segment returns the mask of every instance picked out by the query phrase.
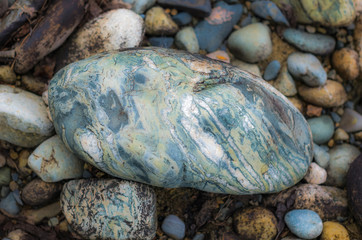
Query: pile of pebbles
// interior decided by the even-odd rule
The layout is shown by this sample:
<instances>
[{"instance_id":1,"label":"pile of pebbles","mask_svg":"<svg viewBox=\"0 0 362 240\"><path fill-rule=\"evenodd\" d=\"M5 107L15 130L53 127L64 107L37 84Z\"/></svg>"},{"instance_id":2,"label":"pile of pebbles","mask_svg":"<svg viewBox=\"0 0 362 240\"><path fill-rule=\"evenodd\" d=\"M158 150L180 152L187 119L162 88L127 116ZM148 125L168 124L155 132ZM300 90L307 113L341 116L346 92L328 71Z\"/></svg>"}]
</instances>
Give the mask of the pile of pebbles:
<instances>
[{"instance_id":1,"label":"pile of pebbles","mask_svg":"<svg viewBox=\"0 0 362 240\"><path fill-rule=\"evenodd\" d=\"M105 13L107 7L93 0L90 4L94 12L98 8L98 17L79 27L55 53L39 63L33 70L23 74L14 71L10 65L0 65L0 230L0 237L7 239L39 239L43 236L51 236L55 239L87 238L114 239L186 239L190 240L215 239L233 240L238 239L359 239L362 235L362 166L361 150L362 146L362 29L362 2L358 0L344 1L340 0L318 1L320 5L329 4L329 8L314 8L313 4L304 3L296 4L293 0L255 1L228 0L222 1L199 0L195 1L167 0L124 0L120 6L130 9L115 9ZM228 196L202 192L192 189L161 189L114 179L75 157L55 133L48 108L47 91L48 82L52 77L43 69L49 59L53 59L50 68L58 70L67 64L106 50L110 51L137 46L153 46L179 49L202 54L210 58L229 63L262 78L289 99L308 121L312 133L314 145L314 158L304 179L294 187L276 194L245 196ZM96 208L105 208L106 216L98 216L100 211L93 212ZM84 39L94 37L96 32L98 44ZM124 196L119 196L118 189L126 189ZM124 215L115 217L111 214L127 211ZM58 52L66 53L66 58L60 58ZM77 54L73 54L72 49L80 49ZM109 28L103 27L103 20Z\"/></svg>"}]
</instances>

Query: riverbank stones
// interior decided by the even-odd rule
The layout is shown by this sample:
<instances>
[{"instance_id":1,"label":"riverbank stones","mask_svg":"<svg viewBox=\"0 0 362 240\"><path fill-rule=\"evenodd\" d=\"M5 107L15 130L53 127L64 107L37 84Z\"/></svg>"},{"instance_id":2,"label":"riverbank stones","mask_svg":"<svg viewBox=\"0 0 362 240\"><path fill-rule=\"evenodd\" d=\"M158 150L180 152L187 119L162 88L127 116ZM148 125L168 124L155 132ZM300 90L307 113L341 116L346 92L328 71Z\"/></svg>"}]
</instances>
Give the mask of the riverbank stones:
<instances>
[{"instance_id":1,"label":"riverbank stones","mask_svg":"<svg viewBox=\"0 0 362 240\"><path fill-rule=\"evenodd\" d=\"M290 211L285 215L284 219L286 224L291 232L297 236L304 239L313 239L317 237L322 233L323 227L323 223L321 219L317 213L313 211L304 209L297 209L299 210L294 210Z\"/></svg>"},{"instance_id":2,"label":"riverbank stones","mask_svg":"<svg viewBox=\"0 0 362 240\"><path fill-rule=\"evenodd\" d=\"M167 235L174 239L178 240L182 240L185 236L185 228L186 230L185 224L178 216L174 215L168 215L163 221L161 228L166 234Z\"/></svg>"},{"instance_id":3,"label":"riverbank stones","mask_svg":"<svg viewBox=\"0 0 362 240\"><path fill-rule=\"evenodd\" d=\"M50 202L52 200L59 196L61 189L62 185L59 183L49 183L45 182L40 179L35 179L30 182L23 188L21 196L24 203L29 205L32 206L36 206L43 205Z\"/></svg>"},{"instance_id":4,"label":"riverbank stones","mask_svg":"<svg viewBox=\"0 0 362 240\"><path fill-rule=\"evenodd\" d=\"M332 119L329 115L324 115L315 118L311 118L307 120L311 130L312 131L313 141L318 144L323 144L329 141L332 137L334 133L334 123Z\"/></svg>"},{"instance_id":5,"label":"riverbank stones","mask_svg":"<svg viewBox=\"0 0 362 240\"><path fill-rule=\"evenodd\" d=\"M323 230L320 239L323 240L329 240L333 239L340 240L348 240L350 239L349 236L347 229L342 225L337 222L328 221L323 223Z\"/></svg>"},{"instance_id":6,"label":"riverbank stones","mask_svg":"<svg viewBox=\"0 0 362 240\"><path fill-rule=\"evenodd\" d=\"M199 43L200 49L206 50L208 52L212 52L217 50L225 39L231 32L234 26L239 20L242 14L243 8L241 4L237 4L229 5L222 1L215 4L210 15L206 18L198 23L195 27L195 32Z\"/></svg>"},{"instance_id":7,"label":"riverbank stones","mask_svg":"<svg viewBox=\"0 0 362 240\"><path fill-rule=\"evenodd\" d=\"M283 36L286 41L300 50L306 52L318 55L326 55L330 54L334 50L336 43L335 39L329 35L310 33L295 29L289 28L283 32Z\"/></svg>"},{"instance_id":8,"label":"riverbank stones","mask_svg":"<svg viewBox=\"0 0 362 240\"><path fill-rule=\"evenodd\" d=\"M348 201L349 207L352 214L356 221L360 226L362 229L362 155L360 155L353 161L349 169L347 176L347 182L346 184Z\"/></svg>"},{"instance_id":9,"label":"riverbank stones","mask_svg":"<svg viewBox=\"0 0 362 240\"><path fill-rule=\"evenodd\" d=\"M185 27L178 32L175 37L175 43L178 48L182 50L186 50L191 53L198 53L199 51L199 45L194 29L191 27Z\"/></svg>"},{"instance_id":10,"label":"riverbank stones","mask_svg":"<svg viewBox=\"0 0 362 240\"><path fill-rule=\"evenodd\" d=\"M99 55L70 65L57 73L50 83L49 94L50 111L57 131L64 143L80 158L111 175L152 185L170 188L179 187L191 187L210 192L241 194L276 192L294 185L305 175L312 158L312 142L309 128L302 114L282 95L263 80L228 64L180 51L157 48L146 48Z\"/></svg>"},{"instance_id":11,"label":"riverbank stones","mask_svg":"<svg viewBox=\"0 0 362 240\"><path fill-rule=\"evenodd\" d=\"M233 32L228 39L228 46L231 53L235 55L239 59L251 63L255 63L267 59L272 52L272 43L270 33L270 29L265 25L261 23L253 23ZM251 39L250 36L254 36Z\"/></svg>"},{"instance_id":12,"label":"riverbank stones","mask_svg":"<svg viewBox=\"0 0 362 240\"><path fill-rule=\"evenodd\" d=\"M306 175L304 178L307 182L307 183L314 184L322 184L326 181L327 177L327 171L323 168L321 167L317 164L313 162L312 162Z\"/></svg>"},{"instance_id":13,"label":"riverbank stones","mask_svg":"<svg viewBox=\"0 0 362 240\"><path fill-rule=\"evenodd\" d=\"M64 185L61 197L61 208L66 219L74 231L88 239L118 239L122 240L135 239L142 239L149 240L153 239L156 233L157 226L156 211L156 198L153 190L147 186L142 184L132 182L109 179L91 179L73 180L68 182Z\"/></svg>"},{"instance_id":14,"label":"riverbank stones","mask_svg":"<svg viewBox=\"0 0 362 240\"><path fill-rule=\"evenodd\" d=\"M305 53L296 52L289 55L287 60L288 70L293 77L302 81L307 85L311 87L315 87L322 86L326 83L327 78L327 74L319 60L314 55Z\"/></svg>"},{"instance_id":15,"label":"riverbank stones","mask_svg":"<svg viewBox=\"0 0 362 240\"><path fill-rule=\"evenodd\" d=\"M145 25L146 33L152 35L173 35L177 33L179 29L177 24L173 21L169 14L166 13L163 8L157 6L150 9L146 12L145 19Z\"/></svg>"},{"instance_id":16,"label":"riverbank stones","mask_svg":"<svg viewBox=\"0 0 362 240\"><path fill-rule=\"evenodd\" d=\"M320 87L311 87L304 85L298 86L298 92L303 99L308 102L318 106L327 108L336 107L343 105L347 100L347 94L344 89L343 85L338 82L330 80L327 80L325 85Z\"/></svg>"},{"instance_id":17,"label":"riverbank stones","mask_svg":"<svg viewBox=\"0 0 362 240\"><path fill-rule=\"evenodd\" d=\"M291 97L296 95L297 94L297 90L295 82L293 78L289 73L287 67L288 66L283 66L281 70L273 84L273 86L277 89L284 95L288 97Z\"/></svg>"},{"instance_id":18,"label":"riverbank stones","mask_svg":"<svg viewBox=\"0 0 362 240\"><path fill-rule=\"evenodd\" d=\"M355 79L359 76L359 57L357 52L352 49L348 48L343 48L339 50L338 50L333 53L332 59L332 63L338 74L344 79L348 81L351 81Z\"/></svg>"},{"instance_id":19,"label":"riverbank stones","mask_svg":"<svg viewBox=\"0 0 362 240\"><path fill-rule=\"evenodd\" d=\"M354 132L361 131L362 129L362 115L352 109L347 108L345 109L340 122L340 127L349 133Z\"/></svg>"},{"instance_id":20,"label":"riverbank stones","mask_svg":"<svg viewBox=\"0 0 362 240\"><path fill-rule=\"evenodd\" d=\"M280 61L274 60L270 62L266 68L264 74L263 73L263 78L267 81L275 79L278 75L279 71L281 67Z\"/></svg>"},{"instance_id":21,"label":"riverbank stones","mask_svg":"<svg viewBox=\"0 0 362 240\"><path fill-rule=\"evenodd\" d=\"M285 24L283 25L288 26L290 25L287 19L286 18L277 6L276 4L270 1L255 1L251 3L250 7L254 14L264 19L270 20L270 19L275 22L281 24Z\"/></svg>"},{"instance_id":22,"label":"riverbank stones","mask_svg":"<svg viewBox=\"0 0 362 240\"><path fill-rule=\"evenodd\" d=\"M43 181L48 182L57 182L65 179L80 178L82 175L84 162L78 159L73 153L69 151L59 137L55 135L44 142L35 149L28 159L28 165Z\"/></svg>"},{"instance_id":23,"label":"riverbank stones","mask_svg":"<svg viewBox=\"0 0 362 240\"><path fill-rule=\"evenodd\" d=\"M52 122L48 119L46 107L41 97L21 89L4 85L0 85L0 139L22 147L34 147L38 145L53 134L54 128Z\"/></svg>"}]
</instances>

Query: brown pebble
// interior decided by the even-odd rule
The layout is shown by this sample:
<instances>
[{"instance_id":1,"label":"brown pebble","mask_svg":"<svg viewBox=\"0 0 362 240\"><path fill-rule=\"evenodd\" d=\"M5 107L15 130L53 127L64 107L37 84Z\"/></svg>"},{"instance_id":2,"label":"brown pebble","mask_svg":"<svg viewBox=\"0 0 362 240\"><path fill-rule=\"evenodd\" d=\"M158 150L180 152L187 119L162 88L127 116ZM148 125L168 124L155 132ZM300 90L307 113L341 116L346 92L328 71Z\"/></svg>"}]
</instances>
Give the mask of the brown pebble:
<instances>
[{"instance_id":1,"label":"brown pebble","mask_svg":"<svg viewBox=\"0 0 362 240\"><path fill-rule=\"evenodd\" d=\"M334 139L330 139L327 144L329 148L332 148L334 145L335 144Z\"/></svg>"},{"instance_id":2,"label":"brown pebble","mask_svg":"<svg viewBox=\"0 0 362 240\"><path fill-rule=\"evenodd\" d=\"M299 98L295 97L288 97L288 100L302 113L304 113L304 105L303 103Z\"/></svg>"},{"instance_id":3,"label":"brown pebble","mask_svg":"<svg viewBox=\"0 0 362 240\"><path fill-rule=\"evenodd\" d=\"M40 222L44 219L53 217L57 215L61 212L60 202L58 201L51 204L41 208L37 209L35 209L23 210L21 215L25 216L26 217L26 221L31 224L36 224Z\"/></svg>"},{"instance_id":4,"label":"brown pebble","mask_svg":"<svg viewBox=\"0 0 362 240\"><path fill-rule=\"evenodd\" d=\"M14 191L18 189L19 188L18 184L14 181L12 181L9 183L9 187L11 191Z\"/></svg>"},{"instance_id":5,"label":"brown pebble","mask_svg":"<svg viewBox=\"0 0 362 240\"><path fill-rule=\"evenodd\" d=\"M317 117L321 116L321 115L323 108L321 107L316 106L308 104L307 106L307 110L306 112L307 116L312 117Z\"/></svg>"},{"instance_id":6,"label":"brown pebble","mask_svg":"<svg viewBox=\"0 0 362 240\"><path fill-rule=\"evenodd\" d=\"M343 86L339 83L335 81L327 80L326 85L319 87L309 87L305 85L301 85L298 89L300 96L306 101L318 106L327 108L340 106L344 104L347 100L347 95Z\"/></svg>"},{"instance_id":7,"label":"brown pebble","mask_svg":"<svg viewBox=\"0 0 362 240\"><path fill-rule=\"evenodd\" d=\"M349 140L349 136L347 132L341 128L337 128L335 131L333 139L336 141L347 141Z\"/></svg>"},{"instance_id":8,"label":"brown pebble","mask_svg":"<svg viewBox=\"0 0 362 240\"><path fill-rule=\"evenodd\" d=\"M350 81L356 79L359 75L358 54L357 52L351 49L347 48L341 48L343 49L338 50L333 53L332 59L332 63L334 67L340 76L344 79Z\"/></svg>"},{"instance_id":9,"label":"brown pebble","mask_svg":"<svg viewBox=\"0 0 362 240\"><path fill-rule=\"evenodd\" d=\"M34 179L34 180L28 183L24 188L22 192L22 200L27 204L31 206L35 206L42 205L48 203L55 198L59 196L61 189L62 185L59 183L49 183L45 182L40 179Z\"/></svg>"},{"instance_id":10,"label":"brown pebble","mask_svg":"<svg viewBox=\"0 0 362 240\"><path fill-rule=\"evenodd\" d=\"M31 240L35 239L35 238L31 236L31 235L24 231L20 229L16 229L16 230L10 232L7 236L8 239L15 240Z\"/></svg>"},{"instance_id":11,"label":"brown pebble","mask_svg":"<svg viewBox=\"0 0 362 240\"><path fill-rule=\"evenodd\" d=\"M9 154L10 158L14 160L18 159L18 157L19 157L17 152L16 152L12 149L10 149Z\"/></svg>"}]
</instances>

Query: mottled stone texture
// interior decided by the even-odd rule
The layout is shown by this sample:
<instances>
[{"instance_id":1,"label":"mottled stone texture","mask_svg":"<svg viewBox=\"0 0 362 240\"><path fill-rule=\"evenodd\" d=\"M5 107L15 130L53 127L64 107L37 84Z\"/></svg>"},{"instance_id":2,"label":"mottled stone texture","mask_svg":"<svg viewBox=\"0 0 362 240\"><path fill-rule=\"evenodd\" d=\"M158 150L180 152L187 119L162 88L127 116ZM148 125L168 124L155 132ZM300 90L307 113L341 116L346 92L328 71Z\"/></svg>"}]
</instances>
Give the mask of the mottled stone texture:
<instances>
[{"instance_id":1,"label":"mottled stone texture","mask_svg":"<svg viewBox=\"0 0 362 240\"><path fill-rule=\"evenodd\" d=\"M149 187L145 185L137 183L112 179L83 179L81 180L74 180L65 184L61 195L61 204L63 212L72 229L87 239L115 239L119 240L138 239L151 240L155 235L157 227L156 210L156 198L153 190Z\"/></svg>"},{"instance_id":2,"label":"mottled stone texture","mask_svg":"<svg viewBox=\"0 0 362 240\"><path fill-rule=\"evenodd\" d=\"M99 55L70 65L58 72L50 83L49 94L50 109L56 131L65 143L79 158L83 159L111 175L162 187L191 187L210 192L238 194L246 194L276 192L294 185L305 175L312 158L312 142L309 127L302 115L283 95L259 78L228 64L180 51L165 49L148 48L127 50L117 53Z\"/></svg>"}]
</instances>

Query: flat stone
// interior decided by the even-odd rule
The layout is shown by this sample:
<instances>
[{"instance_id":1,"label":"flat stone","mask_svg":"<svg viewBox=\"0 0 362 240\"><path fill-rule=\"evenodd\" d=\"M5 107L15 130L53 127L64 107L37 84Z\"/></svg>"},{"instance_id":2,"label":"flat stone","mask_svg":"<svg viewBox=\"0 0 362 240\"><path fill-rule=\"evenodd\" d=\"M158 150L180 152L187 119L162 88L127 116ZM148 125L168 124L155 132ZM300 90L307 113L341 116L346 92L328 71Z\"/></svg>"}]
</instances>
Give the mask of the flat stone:
<instances>
[{"instance_id":1,"label":"flat stone","mask_svg":"<svg viewBox=\"0 0 362 240\"><path fill-rule=\"evenodd\" d=\"M237 59L233 59L231 62L231 64L241 69L242 70L249 72L261 78L262 76L258 65L256 64L251 64Z\"/></svg>"},{"instance_id":2,"label":"flat stone","mask_svg":"<svg viewBox=\"0 0 362 240\"><path fill-rule=\"evenodd\" d=\"M250 7L254 14L264 19L270 20L270 19L277 23L282 24L286 25L284 26L289 26L289 22L280 10L276 4L270 1L256 1L252 2Z\"/></svg>"},{"instance_id":3,"label":"flat stone","mask_svg":"<svg viewBox=\"0 0 362 240\"><path fill-rule=\"evenodd\" d=\"M56 130L66 145L80 158L111 175L148 184L170 188L179 187L191 187L206 191L237 194L275 192L294 185L305 175L312 158L311 134L303 115L282 95L263 80L228 64L185 52L159 48L145 48L100 55L71 65L59 72L51 81L49 91L49 104Z\"/></svg>"},{"instance_id":4,"label":"flat stone","mask_svg":"<svg viewBox=\"0 0 362 240\"><path fill-rule=\"evenodd\" d=\"M335 81L327 80L325 86L315 87L309 87L305 85L298 86L298 92L302 98L306 101L318 106L329 108L333 107L337 107L343 105L347 100L347 95L344 88L340 83Z\"/></svg>"},{"instance_id":5,"label":"flat stone","mask_svg":"<svg viewBox=\"0 0 362 240\"><path fill-rule=\"evenodd\" d=\"M210 15L211 11L211 4L210 0L160 0L156 1L162 6L170 8L174 8L188 12L193 15L197 17L206 17Z\"/></svg>"},{"instance_id":6,"label":"flat stone","mask_svg":"<svg viewBox=\"0 0 362 240\"><path fill-rule=\"evenodd\" d=\"M304 82L307 86L314 87L323 86L326 82L327 78L327 74L324 69L320 61L314 55L305 53L296 52L289 55L287 62L288 66L288 70L293 77Z\"/></svg>"},{"instance_id":7,"label":"flat stone","mask_svg":"<svg viewBox=\"0 0 362 240\"><path fill-rule=\"evenodd\" d=\"M309 33L296 29L288 28L283 32L283 36L286 41L300 50L306 52L318 55L326 55L330 54L334 50L336 43L335 39L329 35Z\"/></svg>"},{"instance_id":8,"label":"flat stone","mask_svg":"<svg viewBox=\"0 0 362 240\"><path fill-rule=\"evenodd\" d=\"M73 230L82 236L88 239L117 239L121 240L138 239L150 240L154 238L157 229L156 206L156 199L154 191L149 187L145 185L137 183L112 179L95 179L83 180L74 180L65 184L61 195L61 207L65 217Z\"/></svg>"},{"instance_id":9,"label":"flat stone","mask_svg":"<svg viewBox=\"0 0 362 240\"><path fill-rule=\"evenodd\" d=\"M212 52L217 50L225 39L232 31L233 27L239 20L242 14L243 6L240 4L229 5L222 1L217 3L216 3L212 11L211 15L206 18L195 26L195 32L199 43L200 49L206 50L208 52Z\"/></svg>"},{"instance_id":10,"label":"flat stone","mask_svg":"<svg viewBox=\"0 0 362 240\"><path fill-rule=\"evenodd\" d=\"M61 213L60 201L57 201L53 203L48 205L41 208L33 209L27 209L22 211L21 215L25 216L27 222L31 224L37 224L39 223L46 218L51 218Z\"/></svg>"},{"instance_id":11,"label":"flat stone","mask_svg":"<svg viewBox=\"0 0 362 240\"><path fill-rule=\"evenodd\" d=\"M53 125L47 116L46 107L41 97L29 92L16 88L4 85L0 85L0 139L22 147L35 147L47 138L53 134Z\"/></svg>"},{"instance_id":12,"label":"flat stone","mask_svg":"<svg viewBox=\"0 0 362 240\"><path fill-rule=\"evenodd\" d=\"M73 153L68 150L64 144L60 139L59 136L55 135L44 142L35 149L28 159L28 165L43 181L48 182L57 182L66 179L78 178L82 176L84 162L78 159Z\"/></svg>"}]
</instances>

